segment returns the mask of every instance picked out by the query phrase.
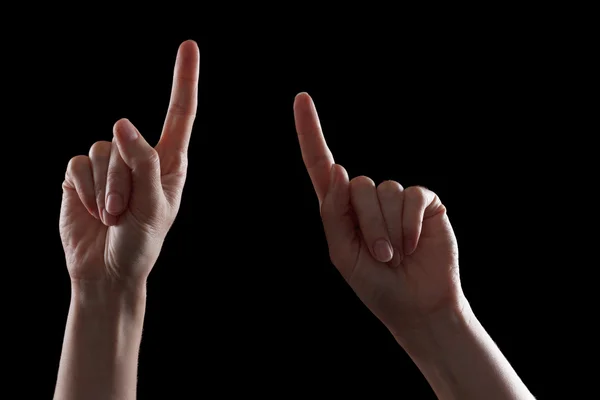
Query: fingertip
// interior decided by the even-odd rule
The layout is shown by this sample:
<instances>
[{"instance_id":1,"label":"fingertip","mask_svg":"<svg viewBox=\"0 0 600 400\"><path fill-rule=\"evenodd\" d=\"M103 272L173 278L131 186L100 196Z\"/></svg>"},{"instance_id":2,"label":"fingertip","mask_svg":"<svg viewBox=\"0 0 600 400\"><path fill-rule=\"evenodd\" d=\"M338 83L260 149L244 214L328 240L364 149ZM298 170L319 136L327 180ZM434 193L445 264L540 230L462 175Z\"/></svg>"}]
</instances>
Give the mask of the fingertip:
<instances>
[{"instance_id":1,"label":"fingertip","mask_svg":"<svg viewBox=\"0 0 600 400\"><path fill-rule=\"evenodd\" d=\"M139 137L137 130L130 121L126 118L121 118L114 124L113 128L113 132L118 141L122 143L127 143L133 141Z\"/></svg>"},{"instance_id":2,"label":"fingertip","mask_svg":"<svg viewBox=\"0 0 600 400\"><path fill-rule=\"evenodd\" d=\"M97 210L88 209L89 212L95 219L100 220L100 218Z\"/></svg>"},{"instance_id":3,"label":"fingertip","mask_svg":"<svg viewBox=\"0 0 600 400\"><path fill-rule=\"evenodd\" d=\"M311 98L307 92L300 92L295 96L294 105L295 107L304 105L305 106L310 104L311 100Z\"/></svg>"},{"instance_id":4,"label":"fingertip","mask_svg":"<svg viewBox=\"0 0 600 400\"><path fill-rule=\"evenodd\" d=\"M192 40L193 39L188 39L180 44L178 51L178 58L185 58L185 61L197 61L199 57L199 47L196 41Z\"/></svg>"},{"instance_id":5,"label":"fingertip","mask_svg":"<svg viewBox=\"0 0 600 400\"><path fill-rule=\"evenodd\" d=\"M116 136L117 131L122 128L123 123L124 124L131 123L127 118L120 118L120 119L116 121L113 125L113 134Z\"/></svg>"},{"instance_id":6,"label":"fingertip","mask_svg":"<svg viewBox=\"0 0 600 400\"><path fill-rule=\"evenodd\" d=\"M192 39L187 39L180 44L180 49L191 48L198 48L198 45L196 41Z\"/></svg>"},{"instance_id":7,"label":"fingertip","mask_svg":"<svg viewBox=\"0 0 600 400\"><path fill-rule=\"evenodd\" d=\"M177 77L192 81L198 81L199 75L199 62L200 54L198 44L193 40L189 39L181 43L177 53L175 74Z\"/></svg>"}]
</instances>

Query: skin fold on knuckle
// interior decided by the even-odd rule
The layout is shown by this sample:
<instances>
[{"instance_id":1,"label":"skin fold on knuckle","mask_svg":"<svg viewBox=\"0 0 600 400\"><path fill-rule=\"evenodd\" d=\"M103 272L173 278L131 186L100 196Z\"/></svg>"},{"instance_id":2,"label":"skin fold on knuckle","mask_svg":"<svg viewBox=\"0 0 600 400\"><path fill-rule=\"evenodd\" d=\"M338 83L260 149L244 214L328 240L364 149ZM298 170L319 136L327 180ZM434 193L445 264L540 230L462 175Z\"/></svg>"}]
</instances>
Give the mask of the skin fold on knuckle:
<instances>
[{"instance_id":1,"label":"skin fold on knuckle","mask_svg":"<svg viewBox=\"0 0 600 400\"><path fill-rule=\"evenodd\" d=\"M415 203L418 205L419 209L424 209L423 219L429 218L438 214L446 212L446 208L437 194L431 190L423 186L416 186L414 191Z\"/></svg>"},{"instance_id":2,"label":"skin fold on knuckle","mask_svg":"<svg viewBox=\"0 0 600 400\"><path fill-rule=\"evenodd\" d=\"M178 117L188 118L192 120L196 119L196 108L193 103L192 105L186 101L178 99L176 99L169 105L168 114ZM184 84L188 81L183 81Z\"/></svg>"},{"instance_id":3,"label":"skin fold on knuckle","mask_svg":"<svg viewBox=\"0 0 600 400\"><path fill-rule=\"evenodd\" d=\"M150 148L139 157L134 160L134 170L149 171L155 169L160 168L160 158L158 153L154 148Z\"/></svg>"},{"instance_id":4,"label":"skin fold on knuckle","mask_svg":"<svg viewBox=\"0 0 600 400\"><path fill-rule=\"evenodd\" d=\"M188 166L188 159L187 152L182 151L175 157L173 157L165 167L172 175L185 176L187 172Z\"/></svg>"}]
</instances>

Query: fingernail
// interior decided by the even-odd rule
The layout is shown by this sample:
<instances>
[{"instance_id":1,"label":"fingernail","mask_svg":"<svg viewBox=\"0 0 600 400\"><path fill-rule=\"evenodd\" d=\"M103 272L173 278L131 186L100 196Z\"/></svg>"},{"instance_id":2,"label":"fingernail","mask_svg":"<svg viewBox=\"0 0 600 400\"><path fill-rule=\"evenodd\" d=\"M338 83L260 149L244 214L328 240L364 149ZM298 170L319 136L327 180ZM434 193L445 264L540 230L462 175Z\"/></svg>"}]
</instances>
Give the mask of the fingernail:
<instances>
[{"instance_id":1,"label":"fingernail","mask_svg":"<svg viewBox=\"0 0 600 400\"><path fill-rule=\"evenodd\" d=\"M108 212L106 209L103 209L102 216L103 214L103 221L106 226L111 226L116 225L117 219L117 217L109 213Z\"/></svg>"},{"instance_id":2,"label":"fingernail","mask_svg":"<svg viewBox=\"0 0 600 400\"><path fill-rule=\"evenodd\" d=\"M106 204L106 209L110 214L117 215L123 210L123 205L124 207L122 195L121 196L117 194L110 194L107 199Z\"/></svg>"},{"instance_id":3,"label":"fingernail","mask_svg":"<svg viewBox=\"0 0 600 400\"><path fill-rule=\"evenodd\" d=\"M388 241L384 239L380 239L375 242L374 247L374 251L377 258L380 262L387 262L391 260L393 255L392 249Z\"/></svg>"},{"instance_id":4,"label":"fingernail","mask_svg":"<svg viewBox=\"0 0 600 400\"><path fill-rule=\"evenodd\" d=\"M391 266L394 267L398 267L401 263L403 259L403 258L399 250L395 247L393 249L393 256L390 262Z\"/></svg>"},{"instance_id":5,"label":"fingernail","mask_svg":"<svg viewBox=\"0 0 600 400\"><path fill-rule=\"evenodd\" d=\"M136 130L129 120L124 120L120 125L118 130L117 131L119 135L123 141L132 141L138 138L138 134Z\"/></svg>"}]
</instances>

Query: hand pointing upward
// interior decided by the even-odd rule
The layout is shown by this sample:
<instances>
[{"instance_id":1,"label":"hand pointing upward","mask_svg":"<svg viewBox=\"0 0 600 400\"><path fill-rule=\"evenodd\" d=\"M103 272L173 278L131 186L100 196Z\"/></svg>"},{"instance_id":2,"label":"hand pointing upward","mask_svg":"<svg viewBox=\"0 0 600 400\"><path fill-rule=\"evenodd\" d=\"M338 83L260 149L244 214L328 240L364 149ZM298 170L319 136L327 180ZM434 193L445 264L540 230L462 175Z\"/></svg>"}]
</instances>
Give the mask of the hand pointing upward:
<instances>
[{"instance_id":1,"label":"hand pointing upward","mask_svg":"<svg viewBox=\"0 0 600 400\"><path fill-rule=\"evenodd\" d=\"M63 185L63 196L60 219L60 232L71 280L80 281L105 281L136 283L145 281L159 254L163 241L177 214L186 177L187 165L187 150L196 113L199 71L199 49L194 41L186 41L179 47L174 73L170 103L160 139L155 147L150 146L128 119L121 119L114 125L112 142L104 141L96 142L89 151L89 156L81 155L70 159Z\"/></svg>"},{"instance_id":2,"label":"hand pointing upward","mask_svg":"<svg viewBox=\"0 0 600 400\"><path fill-rule=\"evenodd\" d=\"M304 162L318 198L331 261L360 298L394 335L400 336L408 329L414 328L426 316L443 307L455 305L462 297L458 269L458 250L456 240L444 206L436 194L426 188L418 186L404 188L400 183L393 181L382 182L378 186L367 176L359 176L350 180L346 171L341 165L335 164L333 156L325 141L313 100L305 93L301 93L295 98L294 109L296 128Z\"/></svg>"}]
</instances>

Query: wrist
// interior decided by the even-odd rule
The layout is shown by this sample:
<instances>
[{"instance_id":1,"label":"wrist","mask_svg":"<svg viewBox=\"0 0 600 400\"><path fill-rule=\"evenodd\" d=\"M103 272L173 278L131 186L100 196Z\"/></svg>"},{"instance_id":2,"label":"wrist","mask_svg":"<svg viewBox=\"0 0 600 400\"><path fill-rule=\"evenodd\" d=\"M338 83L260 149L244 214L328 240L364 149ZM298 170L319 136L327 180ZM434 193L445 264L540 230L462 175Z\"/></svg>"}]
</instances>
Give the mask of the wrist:
<instances>
[{"instance_id":1,"label":"wrist","mask_svg":"<svg viewBox=\"0 0 600 400\"><path fill-rule=\"evenodd\" d=\"M476 321L477 321L467 300L464 296L455 302L450 303L421 319L419 324L409 329L405 330L400 334L394 334L396 341L410 354L430 353L446 343L456 337L463 336L471 331Z\"/></svg>"},{"instance_id":2,"label":"wrist","mask_svg":"<svg viewBox=\"0 0 600 400\"><path fill-rule=\"evenodd\" d=\"M146 286L145 282L120 281L112 280L71 280L71 300L72 306L82 310L88 310L107 315L114 314L125 314L132 315L143 314L145 309L146 295Z\"/></svg>"},{"instance_id":3,"label":"wrist","mask_svg":"<svg viewBox=\"0 0 600 400\"><path fill-rule=\"evenodd\" d=\"M142 334L145 310L145 284L123 284L119 282L95 280L72 280L72 294L63 343L63 351L60 364L56 392L70 398L124 398L134 398L137 369L137 362Z\"/></svg>"},{"instance_id":4,"label":"wrist","mask_svg":"<svg viewBox=\"0 0 600 400\"><path fill-rule=\"evenodd\" d=\"M432 387L439 398L478 399L529 399L533 397L474 314L467 300L462 296L460 301L438 310L420 324L418 329L407 331L396 339L415 363Z\"/></svg>"}]
</instances>

